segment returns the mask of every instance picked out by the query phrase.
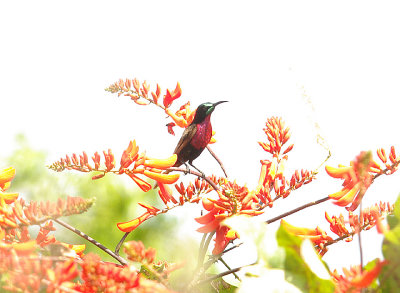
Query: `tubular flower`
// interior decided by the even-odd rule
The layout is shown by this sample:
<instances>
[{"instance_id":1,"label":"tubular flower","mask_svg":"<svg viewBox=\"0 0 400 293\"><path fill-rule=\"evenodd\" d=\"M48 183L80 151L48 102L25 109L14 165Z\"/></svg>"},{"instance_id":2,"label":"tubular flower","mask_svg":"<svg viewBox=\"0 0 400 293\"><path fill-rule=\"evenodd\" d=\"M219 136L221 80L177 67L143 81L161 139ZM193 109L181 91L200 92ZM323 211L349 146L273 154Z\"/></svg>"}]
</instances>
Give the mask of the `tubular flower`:
<instances>
[{"instance_id":1,"label":"tubular flower","mask_svg":"<svg viewBox=\"0 0 400 293\"><path fill-rule=\"evenodd\" d=\"M339 293L354 292L361 292L361 288L366 288L378 277L380 272L382 268L388 261L381 261L377 259L374 267L368 270L361 270L361 266L352 266L349 270L344 268L343 271L344 275L339 274L336 269L331 273L334 281L336 284L335 292Z\"/></svg>"},{"instance_id":2,"label":"tubular flower","mask_svg":"<svg viewBox=\"0 0 400 293\"><path fill-rule=\"evenodd\" d=\"M182 92L179 82L178 82L174 91L171 94L170 90L167 89L167 92L165 96L164 97L163 103L165 108L169 108L173 101L181 96Z\"/></svg>"},{"instance_id":3,"label":"tubular flower","mask_svg":"<svg viewBox=\"0 0 400 293\"><path fill-rule=\"evenodd\" d=\"M352 240L351 233L346 227L344 217L341 213L339 217L335 216L330 217L326 211L325 213L325 217L328 222L329 222L331 231L340 237L344 237L348 236L351 238L346 238L345 242L346 241L348 242Z\"/></svg>"},{"instance_id":4,"label":"tubular flower","mask_svg":"<svg viewBox=\"0 0 400 293\"><path fill-rule=\"evenodd\" d=\"M9 167L2 170L0 170L0 200L4 200L6 204L10 204L14 202L18 197L18 193L4 193L10 186L12 181L15 176L15 170L13 167Z\"/></svg>"},{"instance_id":5,"label":"tubular flower","mask_svg":"<svg viewBox=\"0 0 400 293\"><path fill-rule=\"evenodd\" d=\"M0 170L0 191L4 191L8 189L10 185L10 183L15 176L15 170L13 167L9 167L2 170Z\"/></svg>"},{"instance_id":6,"label":"tubular flower","mask_svg":"<svg viewBox=\"0 0 400 293\"><path fill-rule=\"evenodd\" d=\"M332 238L327 235L325 231L321 230L318 226L314 229L305 228L301 227L297 227L290 224L283 220L281 220L281 225L289 232L302 238L307 239L308 239L321 248L323 248L324 244L328 242L328 241L332 241Z\"/></svg>"},{"instance_id":7,"label":"tubular flower","mask_svg":"<svg viewBox=\"0 0 400 293\"><path fill-rule=\"evenodd\" d=\"M255 216L264 213L259 210L258 197L248 190L247 187L242 187L233 182L226 181L223 185L222 192L218 194L219 198L216 200L204 197L202 202L204 208L209 212L195 219L198 223L204 225L196 230L199 232L206 233L216 231L215 246L212 254L217 254L221 253L229 242L237 238L239 236L235 232L221 222L229 217L234 215L243 214L251 216Z\"/></svg>"},{"instance_id":8,"label":"tubular flower","mask_svg":"<svg viewBox=\"0 0 400 293\"><path fill-rule=\"evenodd\" d=\"M352 161L349 167L342 166L336 167L338 168L327 166L325 168L327 173L332 177L344 180L342 189L338 192L329 195L329 197L333 199L335 204L341 206L348 206L351 202L351 207L346 207L347 210L354 211L359 205L366 191L372 182L373 178L371 172L371 168L377 165L372 159L372 155L371 152L361 152L354 161Z\"/></svg>"},{"instance_id":9,"label":"tubular flower","mask_svg":"<svg viewBox=\"0 0 400 293\"><path fill-rule=\"evenodd\" d=\"M130 142L128 148L123 152L120 163L120 169L127 168L137 159L138 155L139 148L136 144L135 140L131 141Z\"/></svg>"},{"instance_id":10,"label":"tubular flower","mask_svg":"<svg viewBox=\"0 0 400 293\"><path fill-rule=\"evenodd\" d=\"M178 203L176 199L173 196L172 191L167 184L166 184L159 182L158 181L159 190L158 192L160 197L164 203L165 204L169 203L167 202L172 202L175 204L177 204Z\"/></svg>"},{"instance_id":11,"label":"tubular flower","mask_svg":"<svg viewBox=\"0 0 400 293\"><path fill-rule=\"evenodd\" d=\"M145 212L145 213L138 217L134 219L127 222L125 222L117 223L117 225L118 229L124 232L130 232L137 228L138 226L149 218L152 217L152 214L148 212Z\"/></svg>"}]
</instances>

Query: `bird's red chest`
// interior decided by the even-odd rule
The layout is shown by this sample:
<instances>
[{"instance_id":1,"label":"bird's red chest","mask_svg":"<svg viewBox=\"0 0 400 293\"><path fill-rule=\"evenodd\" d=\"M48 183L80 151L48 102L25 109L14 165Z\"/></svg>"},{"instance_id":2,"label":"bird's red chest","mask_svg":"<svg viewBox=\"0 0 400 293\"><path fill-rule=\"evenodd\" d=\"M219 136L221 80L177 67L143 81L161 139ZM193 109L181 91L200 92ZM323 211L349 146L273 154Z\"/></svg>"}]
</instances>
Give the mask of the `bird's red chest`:
<instances>
[{"instance_id":1,"label":"bird's red chest","mask_svg":"<svg viewBox=\"0 0 400 293\"><path fill-rule=\"evenodd\" d=\"M191 142L191 143L195 148L200 149L204 149L208 144L209 143L212 136L212 126L210 120L210 114L202 123L195 125L197 126L197 130Z\"/></svg>"}]
</instances>

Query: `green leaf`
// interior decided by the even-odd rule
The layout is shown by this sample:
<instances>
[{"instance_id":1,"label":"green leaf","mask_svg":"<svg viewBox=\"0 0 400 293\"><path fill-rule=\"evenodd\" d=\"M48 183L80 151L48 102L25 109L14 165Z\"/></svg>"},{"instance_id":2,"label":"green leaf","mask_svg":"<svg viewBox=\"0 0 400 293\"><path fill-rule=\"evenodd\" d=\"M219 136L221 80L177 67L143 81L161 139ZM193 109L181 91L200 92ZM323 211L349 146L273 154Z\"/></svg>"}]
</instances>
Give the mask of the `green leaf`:
<instances>
[{"instance_id":1,"label":"green leaf","mask_svg":"<svg viewBox=\"0 0 400 293\"><path fill-rule=\"evenodd\" d=\"M289 233L282 227L274 231L264 223L258 223L252 218L239 216L228 219L225 223L233 229L238 232L242 241L247 243L252 242L258 254L258 260L257 264L243 268L240 272L246 272L238 292L258 292L262 287L269 292L314 292L327 293L334 292L334 285L332 281L325 265L315 251L311 243Z\"/></svg>"},{"instance_id":2,"label":"green leaf","mask_svg":"<svg viewBox=\"0 0 400 293\"><path fill-rule=\"evenodd\" d=\"M324 264L312 247L310 243L307 244L308 240L303 240L300 238L287 232L283 227L280 227L277 232L277 239L279 246L285 249L286 254L284 270L285 270L285 276L286 280L293 284L303 292L334 292L334 285Z\"/></svg>"}]
</instances>

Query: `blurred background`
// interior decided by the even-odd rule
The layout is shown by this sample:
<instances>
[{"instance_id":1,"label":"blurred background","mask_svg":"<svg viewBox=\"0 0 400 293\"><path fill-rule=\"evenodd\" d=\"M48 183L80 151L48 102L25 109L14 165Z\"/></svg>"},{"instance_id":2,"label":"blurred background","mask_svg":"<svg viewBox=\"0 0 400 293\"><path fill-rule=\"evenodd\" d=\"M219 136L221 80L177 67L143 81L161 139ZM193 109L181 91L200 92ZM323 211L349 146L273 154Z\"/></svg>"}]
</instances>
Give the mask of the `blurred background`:
<instances>
[{"instance_id":1,"label":"blurred background","mask_svg":"<svg viewBox=\"0 0 400 293\"><path fill-rule=\"evenodd\" d=\"M211 118L218 142L211 147L223 162L231 179L252 188L256 186L260 169L260 160L269 158L256 142L268 140L262 130L268 117L280 115L291 129L294 146L287 164L287 175L299 168L314 170L326 159L329 149L332 154L328 165L347 164L362 150L389 149L392 144L399 150L400 137L397 132L400 67L400 44L396 38L400 25L395 2L353 1L320 2L316 1L144 1L69 1L65 3L50 1L4 2L0 4L1 47L0 62L0 119L1 123L0 167L14 166L18 172L11 189L30 199L49 199L67 195L97 198L96 204L87 214L69 217L68 222L112 249L122 236L114 224L132 219L142 213L137 201L163 206L154 192L145 194L132 182L114 175L93 182L86 174L74 172L55 173L44 167L68 154L113 149L117 162L130 140L136 139L141 151L146 150L148 155L163 158L171 154L182 132L178 128L176 136L168 135L165 124L169 122L159 108L152 106L140 107L125 97L110 94L103 90L120 78L137 78L150 84L153 92L158 82L164 92L180 83L183 96L174 102L175 109L189 100L194 108L202 102L230 101L217 108ZM192 218L200 213L198 206L180 208L148 221L128 238L139 240L157 249L159 259L191 262L196 256L201 235L194 230L199 226ZM340 181L328 178L322 167L317 180L282 200L260 217L266 220L298 206L340 190ZM286 220L299 226L329 228L324 218L324 211L337 215L346 211L328 202L290 216ZM362 206L367 207L380 200L394 202L400 189L398 174L378 178L366 195ZM358 242L333 244L324 259L332 269L359 263ZM373 230L363 236L365 261L379 257L381 240ZM206 174L223 175L218 165L207 151L195 163ZM251 263L256 256L244 247L229 262L232 267ZM59 240L71 242L73 234L60 228Z\"/></svg>"}]
</instances>

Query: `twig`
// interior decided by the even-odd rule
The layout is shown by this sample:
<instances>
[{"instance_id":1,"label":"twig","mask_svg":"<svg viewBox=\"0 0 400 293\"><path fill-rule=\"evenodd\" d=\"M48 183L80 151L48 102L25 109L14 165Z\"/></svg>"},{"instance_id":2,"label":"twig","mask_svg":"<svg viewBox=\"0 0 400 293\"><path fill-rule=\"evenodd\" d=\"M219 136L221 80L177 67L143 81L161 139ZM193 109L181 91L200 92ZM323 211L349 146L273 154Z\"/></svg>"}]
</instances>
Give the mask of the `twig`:
<instances>
[{"instance_id":1,"label":"twig","mask_svg":"<svg viewBox=\"0 0 400 293\"><path fill-rule=\"evenodd\" d=\"M222 259L222 258L221 256L218 260L222 262L228 270L232 270L230 266ZM237 280L241 281L241 280L235 272L233 272L233 274Z\"/></svg>"},{"instance_id":2,"label":"twig","mask_svg":"<svg viewBox=\"0 0 400 293\"><path fill-rule=\"evenodd\" d=\"M361 227L360 225L357 232L358 236L360 259L361 273L363 270L363 251L362 246L361 231ZM359 216L359 223L363 222L362 221L361 216L362 218L362 200L360 203L359 209L360 207Z\"/></svg>"},{"instance_id":3,"label":"twig","mask_svg":"<svg viewBox=\"0 0 400 293\"><path fill-rule=\"evenodd\" d=\"M115 254L118 255L119 255L119 251L122 245L126 238L130 233L131 232L126 232L121 239L117 245L115 249Z\"/></svg>"},{"instance_id":4,"label":"twig","mask_svg":"<svg viewBox=\"0 0 400 293\"><path fill-rule=\"evenodd\" d=\"M53 219L54 221L80 236L93 244L105 252L118 261L123 265L127 265L128 263L125 259L116 254L106 247L92 238L82 232L59 219Z\"/></svg>"},{"instance_id":5,"label":"twig","mask_svg":"<svg viewBox=\"0 0 400 293\"><path fill-rule=\"evenodd\" d=\"M207 148L210 153L215 159L219 164L226 178L228 178L228 176L224 167L221 160L220 160L212 150L208 144L207 147Z\"/></svg>"},{"instance_id":6,"label":"twig","mask_svg":"<svg viewBox=\"0 0 400 293\"><path fill-rule=\"evenodd\" d=\"M206 255L209 244L212 238L215 233L215 230L214 232L210 232L202 247L200 247L198 263L197 268L201 268L200 267L203 263L205 256Z\"/></svg>"},{"instance_id":7,"label":"twig","mask_svg":"<svg viewBox=\"0 0 400 293\"><path fill-rule=\"evenodd\" d=\"M215 230L214 232L210 232L208 236L203 243L204 245L200 246L199 250L199 254L198 263L193 275L193 279L191 280L187 286L187 292L192 292L192 288L196 286L197 281L203 274L212 264L215 260L210 264L209 263L210 261L206 262L208 263L203 264L205 256L206 253L211 239L215 233Z\"/></svg>"},{"instance_id":8,"label":"twig","mask_svg":"<svg viewBox=\"0 0 400 293\"><path fill-rule=\"evenodd\" d=\"M216 275L200 281L196 284L196 286L201 285L201 284L210 282L214 280L230 274L238 272L241 269L245 267L255 265L256 263L256 262L254 263L240 267L235 268L222 273Z\"/></svg>"},{"instance_id":9,"label":"twig","mask_svg":"<svg viewBox=\"0 0 400 293\"><path fill-rule=\"evenodd\" d=\"M237 248L243 244L243 242L241 242L223 251L222 254L224 254L236 248Z\"/></svg>"},{"instance_id":10,"label":"twig","mask_svg":"<svg viewBox=\"0 0 400 293\"><path fill-rule=\"evenodd\" d=\"M306 208L319 204L326 201L330 199L330 197L328 196L326 197L325 197L316 201L311 202L297 208L282 214L278 216L266 221L267 224L269 224L281 219L285 217L295 213Z\"/></svg>"},{"instance_id":11,"label":"twig","mask_svg":"<svg viewBox=\"0 0 400 293\"><path fill-rule=\"evenodd\" d=\"M202 261L201 257L202 258L204 259L203 252L203 248L206 238L207 235L208 234L204 233L201 240L199 248L198 263L197 267L199 267L201 262L202 262Z\"/></svg>"},{"instance_id":12,"label":"twig","mask_svg":"<svg viewBox=\"0 0 400 293\"><path fill-rule=\"evenodd\" d=\"M214 190L218 192L219 190L218 186L209 178L204 176L199 172L191 170L192 169L187 170L186 168L175 167L171 167L166 170L171 171L176 171L181 172L187 174L191 174L203 179L207 181L208 184L212 186Z\"/></svg>"}]
</instances>

